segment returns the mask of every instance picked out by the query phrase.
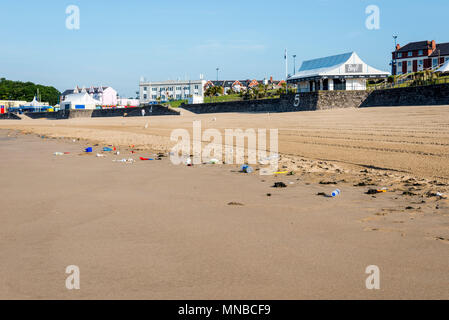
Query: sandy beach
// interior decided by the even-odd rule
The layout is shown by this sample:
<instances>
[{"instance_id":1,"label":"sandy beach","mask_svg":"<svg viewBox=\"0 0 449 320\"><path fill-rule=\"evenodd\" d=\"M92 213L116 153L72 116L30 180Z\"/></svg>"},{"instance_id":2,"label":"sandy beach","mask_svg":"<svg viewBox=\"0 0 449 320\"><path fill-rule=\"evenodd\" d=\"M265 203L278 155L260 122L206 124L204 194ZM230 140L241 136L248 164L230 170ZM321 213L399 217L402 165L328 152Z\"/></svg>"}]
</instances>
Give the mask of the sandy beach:
<instances>
[{"instance_id":1,"label":"sandy beach","mask_svg":"<svg viewBox=\"0 0 449 320\"><path fill-rule=\"evenodd\" d=\"M449 138L449 106L352 109L276 114L217 114L150 117L52 120L5 120L0 123L1 184L0 189L0 299L362 299L449 299L449 265ZM173 143L169 139L172 129L183 128L190 130L194 120L200 120L204 129L278 128L281 170L293 171L294 175L263 176L239 173L237 165L174 166L167 157L152 161L139 161L139 156L156 158L159 151L167 156ZM65 267L76 264L81 270L81 290L68 291L65 286ZM379 266L381 273L381 290L367 290L365 268L371 265ZM95 157L104 146L115 145L121 156ZM331 192L337 188L343 191L339 197L327 198L318 194ZM388 192L374 195L365 194L368 190L386 188ZM113 159L136 158L136 163L119 163ZM95 149L90 156L82 152L88 145ZM284 182L287 188L273 188L274 182ZM55 156L53 152L68 152L62 156Z\"/></svg>"}]
</instances>

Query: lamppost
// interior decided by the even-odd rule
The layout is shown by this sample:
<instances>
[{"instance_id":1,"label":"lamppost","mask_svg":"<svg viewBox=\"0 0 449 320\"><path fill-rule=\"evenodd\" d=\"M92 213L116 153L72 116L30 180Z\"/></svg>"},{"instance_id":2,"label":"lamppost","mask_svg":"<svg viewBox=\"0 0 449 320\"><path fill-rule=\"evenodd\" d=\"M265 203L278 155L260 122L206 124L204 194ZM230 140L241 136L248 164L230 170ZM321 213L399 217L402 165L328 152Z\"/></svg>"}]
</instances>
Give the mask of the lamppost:
<instances>
[{"instance_id":1,"label":"lamppost","mask_svg":"<svg viewBox=\"0 0 449 320\"><path fill-rule=\"evenodd\" d=\"M396 81L397 67L397 52L396 54L397 48L397 40L398 36L397 35L393 35L393 37L395 44L394 49L394 53L392 63L392 70L393 80L393 84L394 86Z\"/></svg>"},{"instance_id":2,"label":"lamppost","mask_svg":"<svg viewBox=\"0 0 449 320\"><path fill-rule=\"evenodd\" d=\"M296 75L296 59L297 55L293 55L294 61L294 68L293 75Z\"/></svg>"},{"instance_id":3,"label":"lamppost","mask_svg":"<svg viewBox=\"0 0 449 320\"><path fill-rule=\"evenodd\" d=\"M217 83L219 79L219 70L221 70L217 67L216 69L217 73Z\"/></svg>"}]
</instances>

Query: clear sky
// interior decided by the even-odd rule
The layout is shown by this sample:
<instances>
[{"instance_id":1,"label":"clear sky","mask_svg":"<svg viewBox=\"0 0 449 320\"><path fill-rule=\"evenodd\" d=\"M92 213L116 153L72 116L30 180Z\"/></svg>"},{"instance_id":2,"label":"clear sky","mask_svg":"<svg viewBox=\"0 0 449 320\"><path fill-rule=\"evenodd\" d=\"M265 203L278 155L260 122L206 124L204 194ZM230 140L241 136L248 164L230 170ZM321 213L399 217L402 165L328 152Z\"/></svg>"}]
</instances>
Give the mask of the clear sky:
<instances>
[{"instance_id":1,"label":"clear sky","mask_svg":"<svg viewBox=\"0 0 449 320\"><path fill-rule=\"evenodd\" d=\"M189 0L129 0L125 1L111 0L0 0L0 76L13 80L30 81L54 86L61 91L76 86L106 85L114 87L123 97L135 96L141 75L150 80L162 80L182 78L197 79L203 73L206 79L216 79L216 67L220 68L220 79L239 79L272 77L279 79L284 77L284 48L288 48L290 62L289 73L293 73L293 54L297 54L297 69L303 60L352 51L356 51L368 63L380 69L390 71L389 63L394 45L392 34L398 34L400 44L417 41L434 39L438 42L449 42L448 25L449 0L416 1L412 0L287 0L283 1L249 0L243 1ZM380 10L380 30L368 30L364 24L368 16L364 11L368 5L377 5ZM66 7L73 4L80 8L80 30L66 29Z\"/></svg>"}]
</instances>

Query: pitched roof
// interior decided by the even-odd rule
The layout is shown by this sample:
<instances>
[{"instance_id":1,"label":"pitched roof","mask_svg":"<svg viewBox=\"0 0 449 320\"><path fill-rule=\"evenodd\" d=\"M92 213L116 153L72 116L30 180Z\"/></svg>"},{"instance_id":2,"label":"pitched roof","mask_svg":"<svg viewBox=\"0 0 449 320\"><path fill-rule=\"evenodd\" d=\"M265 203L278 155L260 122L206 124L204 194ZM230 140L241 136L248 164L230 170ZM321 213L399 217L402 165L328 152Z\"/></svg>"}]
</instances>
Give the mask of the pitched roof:
<instances>
[{"instance_id":1,"label":"pitched roof","mask_svg":"<svg viewBox=\"0 0 449 320\"><path fill-rule=\"evenodd\" d=\"M437 48L436 49L430 56L431 57L445 56L449 55L449 43L443 43L441 44L437 44Z\"/></svg>"},{"instance_id":2,"label":"pitched roof","mask_svg":"<svg viewBox=\"0 0 449 320\"><path fill-rule=\"evenodd\" d=\"M350 53L346 53L338 55L321 58L305 61L303 63L299 71L306 71L318 69L328 68L340 65L344 63L349 60L353 53L351 51Z\"/></svg>"},{"instance_id":3,"label":"pitched roof","mask_svg":"<svg viewBox=\"0 0 449 320\"><path fill-rule=\"evenodd\" d=\"M418 42L413 42L409 43L403 47L396 51L397 52L406 52L411 51L422 50L431 49L432 45L432 42L430 41L420 41Z\"/></svg>"},{"instance_id":4,"label":"pitched roof","mask_svg":"<svg viewBox=\"0 0 449 320\"><path fill-rule=\"evenodd\" d=\"M291 76L288 80L291 81L298 81L306 79L315 78L334 76L354 76L356 75L360 77L383 77L388 76L389 73L377 69L370 66L361 60L359 56L354 52L343 54L305 61L296 75ZM347 67L356 66L361 68L353 71Z\"/></svg>"},{"instance_id":5,"label":"pitched roof","mask_svg":"<svg viewBox=\"0 0 449 320\"><path fill-rule=\"evenodd\" d=\"M69 90L65 90L62 94L62 96L66 96L74 93L75 89L67 89ZM99 93L99 91L100 87L94 87L94 92L92 93ZM86 92L89 93L90 93L91 88L85 88ZM102 87L103 91L107 89L109 87ZM79 92L81 92L81 89L79 89Z\"/></svg>"}]
</instances>

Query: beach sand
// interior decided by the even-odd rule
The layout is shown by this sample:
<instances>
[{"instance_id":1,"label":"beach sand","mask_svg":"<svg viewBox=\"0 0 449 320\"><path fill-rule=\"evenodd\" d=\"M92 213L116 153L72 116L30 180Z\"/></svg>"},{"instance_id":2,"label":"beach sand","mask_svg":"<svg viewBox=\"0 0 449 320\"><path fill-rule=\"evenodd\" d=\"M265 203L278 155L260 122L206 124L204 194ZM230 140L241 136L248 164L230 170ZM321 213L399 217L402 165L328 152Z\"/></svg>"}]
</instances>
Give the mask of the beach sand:
<instances>
[{"instance_id":1,"label":"beach sand","mask_svg":"<svg viewBox=\"0 0 449 320\"><path fill-rule=\"evenodd\" d=\"M437 191L448 195L449 167L449 107L413 107L339 110L282 114L221 114L134 118L0 121L1 186L0 191L0 299L370 299L449 299L449 199L436 196ZM178 128L192 129L192 120L201 120L204 128L278 128L282 170L294 171L295 175L264 176L239 173L237 165L219 165L175 166L167 159L129 163L112 162L114 159L152 157L157 150L167 154L172 144L168 139L172 130ZM82 289L69 291L65 286L65 268L70 265L80 266ZM381 274L381 290L367 290L365 268L371 265L379 266ZM94 155L107 145L116 145L122 154L98 158ZM330 192L337 188L343 192L336 198L327 198L316 194ZM368 189L387 187L388 193L367 196ZM86 155L81 150L96 144L93 155ZM288 188L271 188L275 182L284 182ZM53 152L71 152L63 156L54 156Z\"/></svg>"}]
</instances>

